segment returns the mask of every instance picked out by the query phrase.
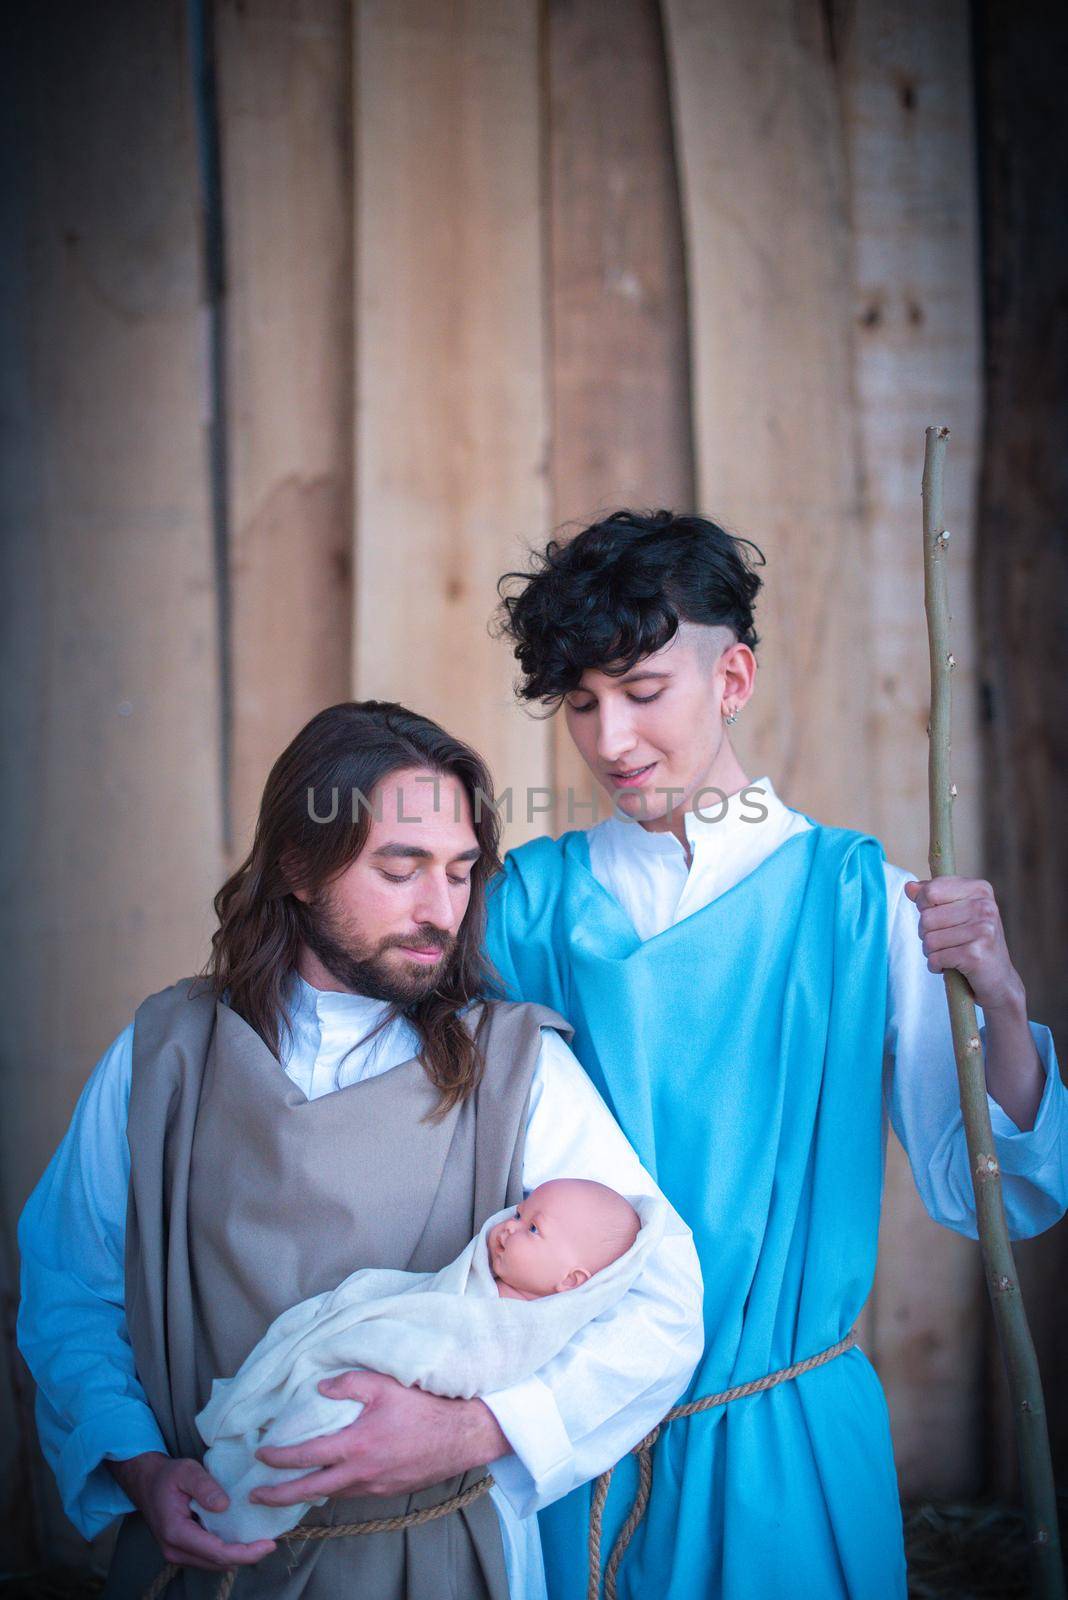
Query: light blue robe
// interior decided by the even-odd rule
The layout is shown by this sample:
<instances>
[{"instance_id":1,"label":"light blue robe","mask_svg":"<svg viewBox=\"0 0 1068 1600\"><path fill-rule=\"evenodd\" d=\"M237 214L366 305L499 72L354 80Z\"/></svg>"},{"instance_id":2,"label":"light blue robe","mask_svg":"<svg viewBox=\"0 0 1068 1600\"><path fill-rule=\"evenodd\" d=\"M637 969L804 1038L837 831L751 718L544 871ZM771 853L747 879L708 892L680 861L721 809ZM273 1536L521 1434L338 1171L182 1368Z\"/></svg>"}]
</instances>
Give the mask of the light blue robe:
<instances>
[{"instance_id":1,"label":"light blue robe","mask_svg":"<svg viewBox=\"0 0 1068 1600\"><path fill-rule=\"evenodd\" d=\"M651 1173L693 1230L704 1274L706 1351L685 1399L716 1392L793 1363L837 1343L853 1325L873 1283L882 1180L882 1072L886 1006L886 910L881 848L870 838L819 826L787 841L744 880L699 911L643 943L618 903L591 874L585 833L538 839L512 852L490 893L488 951L510 997L545 1003L564 1014L576 1028L573 1048ZM768 1392L669 1425L655 1449L652 1501L621 1568L619 1594L631 1600L774 1600L798 1592L814 1600L891 1600L906 1593L901 1520L885 1398L870 1362L858 1349ZM588 1485L551 1506L540 1518L551 1600L585 1600ZM605 1557L630 1504L637 1475L631 1457L616 1473L605 1522Z\"/></svg>"}]
</instances>

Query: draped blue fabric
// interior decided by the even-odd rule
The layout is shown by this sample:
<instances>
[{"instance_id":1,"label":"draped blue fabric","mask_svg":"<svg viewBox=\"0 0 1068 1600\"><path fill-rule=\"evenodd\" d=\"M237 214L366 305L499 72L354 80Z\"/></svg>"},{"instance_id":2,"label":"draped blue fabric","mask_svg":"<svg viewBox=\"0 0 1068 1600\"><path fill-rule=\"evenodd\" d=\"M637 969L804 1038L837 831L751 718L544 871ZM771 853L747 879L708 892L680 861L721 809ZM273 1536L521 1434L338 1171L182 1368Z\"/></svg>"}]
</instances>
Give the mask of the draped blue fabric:
<instances>
[{"instance_id":1,"label":"draped blue fabric","mask_svg":"<svg viewBox=\"0 0 1068 1600\"><path fill-rule=\"evenodd\" d=\"M817 826L787 841L742 882L697 912L643 943L620 906L591 873L585 833L538 839L511 852L489 895L488 951L510 997L547 1003L573 1022L573 1047L650 1172L694 1232L704 1278L705 1354L685 1399L741 1384L828 1348L853 1327L874 1275L882 1178L882 1065L886 1007L887 930L882 853L875 840ZM622 1565L619 1592L629 1600L779 1600L787 1594L877 1600L906 1594L901 1519L884 1395L868 1359L857 1349L776 1389L667 1426L655 1449L652 1503ZM587 1485L540 1514L551 1600L584 1600ZM605 1553L631 1503L636 1474L632 1457L617 1471L606 1518Z\"/></svg>"}]
</instances>

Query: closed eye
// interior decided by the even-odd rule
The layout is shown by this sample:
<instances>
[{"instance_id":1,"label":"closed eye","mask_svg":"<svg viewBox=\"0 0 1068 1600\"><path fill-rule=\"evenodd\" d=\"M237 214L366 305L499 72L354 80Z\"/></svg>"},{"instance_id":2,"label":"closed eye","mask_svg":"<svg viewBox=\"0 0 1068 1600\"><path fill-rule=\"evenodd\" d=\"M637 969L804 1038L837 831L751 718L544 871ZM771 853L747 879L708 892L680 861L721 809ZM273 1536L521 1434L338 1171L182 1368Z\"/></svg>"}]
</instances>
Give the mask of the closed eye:
<instances>
[{"instance_id":1,"label":"closed eye","mask_svg":"<svg viewBox=\"0 0 1068 1600\"><path fill-rule=\"evenodd\" d=\"M383 869L379 869L386 880L395 883L404 883L410 881L415 875L414 871L407 874L395 874L387 872ZM471 881L470 877L464 877L458 878L448 874L448 881L455 886L469 886Z\"/></svg>"},{"instance_id":2,"label":"closed eye","mask_svg":"<svg viewBox=\"0 0 1068 1600\"><path fill-rule=\"evenodd\" d=\"M648 704L660 698L664 691L663 689L647 696L640 696L628 694L627 698L633 703L642 704ZM581 706L570 702L568 703L572 712L579 715L585 714L595 709L596 701Z\"/></svg>"}]
</instances>

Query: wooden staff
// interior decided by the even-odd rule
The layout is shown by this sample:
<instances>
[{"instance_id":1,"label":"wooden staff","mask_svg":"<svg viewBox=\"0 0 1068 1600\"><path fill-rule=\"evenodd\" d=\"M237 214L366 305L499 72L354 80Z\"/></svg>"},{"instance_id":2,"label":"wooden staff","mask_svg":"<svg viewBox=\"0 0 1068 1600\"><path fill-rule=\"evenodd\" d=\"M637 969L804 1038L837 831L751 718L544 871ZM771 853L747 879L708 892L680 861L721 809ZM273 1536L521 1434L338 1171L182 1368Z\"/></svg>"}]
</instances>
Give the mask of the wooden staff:
<instances>
[{"instance_id":1,"label":"wooden staff","mask_svg":"<svg viewBox=\"0 0 1068 1600\"><path fill-rule=\"evenodd\" d=\"M1032 1592L1040 1600L1066 1600L1055 1490L1040 1376L1008 1234L986 1091L985 1067L972 992L963 974L950 969L944 973L971 1174L975 1193L979 1244L1009 1386L1021 1468L1021 1482L1032 1569ZM945 557L949 538L942 519L942 486L948 427L927 427L922 487L925 595L930 654L931 692L929 775L930 839L929 864L932 877L955 874L952 810L956 789L950 774L952 655Z\"/></svg>"}]
</instances>

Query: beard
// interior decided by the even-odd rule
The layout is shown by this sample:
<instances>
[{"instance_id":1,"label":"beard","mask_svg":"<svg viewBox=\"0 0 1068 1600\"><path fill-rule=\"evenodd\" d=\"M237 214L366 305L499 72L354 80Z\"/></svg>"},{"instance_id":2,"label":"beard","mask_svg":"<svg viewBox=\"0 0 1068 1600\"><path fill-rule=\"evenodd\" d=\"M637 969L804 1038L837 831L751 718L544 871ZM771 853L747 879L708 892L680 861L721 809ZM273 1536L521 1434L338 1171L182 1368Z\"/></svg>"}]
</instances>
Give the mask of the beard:
<instances>
[{"instance_id":1,"label":"beard","mask_svg":"<svg viewBox=\"0 0 1068 1600\"><path fill-rule=\"evenodd\" d=\"M362 943L338 918L326 894L321 892L311 902L301 906L301 935L304 942L336 980L352 992L406 1008L429 996L447 976L456 950L456 940L443 930L427 926L411 936L387 938L372 946ZM386 952L403 944L411 948L441 950L442 958L431 967L388 960Z\"/></svg>"}]
</instances>

